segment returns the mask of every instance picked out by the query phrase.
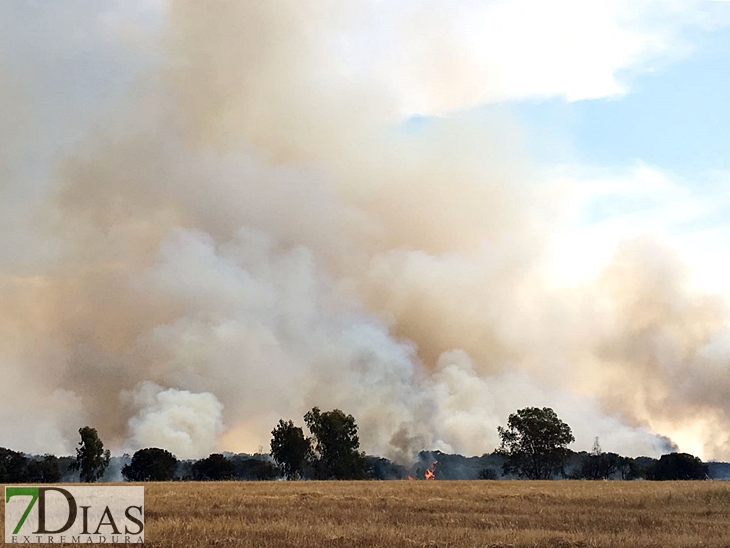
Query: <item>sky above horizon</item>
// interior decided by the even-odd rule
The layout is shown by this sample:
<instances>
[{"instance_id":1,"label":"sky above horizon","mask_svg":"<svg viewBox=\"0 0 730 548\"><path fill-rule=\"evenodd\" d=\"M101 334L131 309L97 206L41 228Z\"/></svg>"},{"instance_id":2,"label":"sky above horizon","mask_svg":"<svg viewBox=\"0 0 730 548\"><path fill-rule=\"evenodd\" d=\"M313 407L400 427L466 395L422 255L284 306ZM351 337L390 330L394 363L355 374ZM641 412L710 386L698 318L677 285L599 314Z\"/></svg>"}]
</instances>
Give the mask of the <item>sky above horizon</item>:
<instances>
[{"instance_id":1,"label":"sky above horizon","mask_svg":"<svg viewBox=\"0 0 730 548\"><path fill-rule=\"evenodd\" d=\"M730 458L728 397L730 334L730 0L325 0L228 1L209 11L195 0L30 0L0 3L0 303L0 401L18 398L11 385L44 400L26 419L39 427L24 429L13 405L0 406L0 446L17 442L30 450L73 448L74 424L96 414L117 449L133 449L163 435L185 455L258 448L279 415L300 413L308 405L350 405L363 419L371 448L407 455L395 442L470 452L493 449L496 427L519 402L559 402L576 426L584 450L598 433L608 450L658 454L672 443L701 456ZM285 398L274 377L302 375ZM627 371L645 374L639 387L621 385ZM319 391L334 378L339 390ZM636 320L645 304L653 312ZM387 404L367 399L373 391Z\"/></svg>"},{"instance_id":2,"label":"sky above horizon","mask_svg":"<svg viewBox=\"0 0 730 548\"><path fill-rule=\"evenodd\" d=\"M401 123L415 129L433 117L463 117L490 125L495 114L516 127L518 146L524 148L545 174L574 188L579 207L557 248L574 247L582 265L576 265L563 250L558 271L574 280L574 274L595 272L614 250L622 237L640 232L669 242L678 249L705 288L730 293L730 261L722 250L730 231L730 80L730 0L602 0L588 3L575 0L560 0L547 5L536 0L485 1L461 0L454 2L404 0L385 2L367 0L361 3L370 23L350 36L334 38L348 71L387 82L400 96ZM125 95L138 77L155 64L156 56L143 50L164 20L167 3L163 0L105 1L90 11L83 0L74 0L50 6L35 2L6 4L0 27L11 45L4 57L7 72L31 70L11 86L12 93L32 92L36 99L30 125L44 128L32 137L43 145L24 168L37 171L38 194L43 194L44 171L58 152L84 136L98 114ZM422 57L433 55L433 65L448 72L428 75ZM445 53L433 48L443 38ZM37 162L44 152L49 163ZM444 23L434 33L435 21ZM402 34L404 24L414 28ZM599 237L600 247L589 242Z\"/></svg>"},{"instance_id":3,"label":"sky above horizon","mask_svg":"<svg viewBox=\"0 0 730 548\"><path fill-rule=\"evenodd\" d=\"M727 295L730 290L730 263L726 249L730 239L730 83L730 30L726 24L730 3L717 2L721 7L717 25L691 30L675 38L676 51L670 46L662 57L643 67L628 65L613 72L619 91L606 88L596 97L572 100L568 96L520 98L481 108L506 108L524 128L527 147L539 162L576 185L576 192L587 191L582 208L577 214L575 227L585 231L576 243L582 268L566 257L569 267L564 271L596 271L589 266L592 257L598 264L610 256L604 252L620 239L643 233L671 243L690 267L700 287ZM598 241L603 245L604 253L596 252ZM650 18L661 19L661 11L656 11Z\"/></svg>"},{"instance_id":4,"label":"sky above horizon","mask_svg":"<svg viewBox=\"0 0 730 548\"><path fill-rule=\"evenodd\" d=\"M459 114L489 124L495 114L511 119L519 128L519 145L525 148L544 174L573 188L578 206L573 212L571 225L554 241L556 277L570 284L595 274L611 258L620 242L642 235L660 240L676 250L688 266L698 289L730 295L730 259L725 250L730 237L730 4L725 0L626 3L614 0L582 4L562 0L548 7L526 1L482 3L493 8L488 15L497 15L483 34L500 29L494 41L509 35L504 46L484 53L485 65L502 67L502 78L495 90L487 79L481 102L468 98ZM419 113L407 118L405 127L417 132L432 116ZM461 41L472 44L476 41L469 25Z\"/></svg>"}]
</instances>

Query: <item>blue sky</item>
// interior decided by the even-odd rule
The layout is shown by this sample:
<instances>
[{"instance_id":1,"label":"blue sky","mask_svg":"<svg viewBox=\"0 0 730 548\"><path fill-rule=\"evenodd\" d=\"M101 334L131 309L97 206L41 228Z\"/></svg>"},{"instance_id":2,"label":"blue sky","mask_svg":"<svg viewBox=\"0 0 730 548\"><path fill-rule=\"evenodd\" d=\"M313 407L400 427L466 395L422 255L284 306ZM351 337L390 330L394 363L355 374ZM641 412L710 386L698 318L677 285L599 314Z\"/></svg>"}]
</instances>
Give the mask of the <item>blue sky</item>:
<instances>
[{"instance_id":1,"label":"blue sky","mask_svg":"<svg viewBox=\"0 0 730 548\"><path fill-rule=\"evenodd\" d=\"M551 94L535 92L476 107L471 112L477 117L494 111L506 112L518 122L530 155L544 171L571 185L577 198L571 226L554 240L558 277L574 282L597 272L611 257L621 242L648 235L674 249L690 270L699 289L730 294L730 262L725 251L730 240L730 29L719 25L715 28L696 28L675 38L682 46L644 66L628 63L611 73L623 90L612 94L610 89L599 90L598 97L571 98L568 83L562 93ZM722 9L730 7L730 3L716 3Z\"/></svg>"},{"instance_id":2,"label":"blue sky","mask_svg":"<svg viewBox=\"0 0 730 548\"><path fill-rule=\"evenodd\" d=\"M693 40L696 49L684 58L649 73L617 75L628 83L628 92L623 95L569 102L562 98L542 100L527 100L513 103L510 108L526 126L536 155L552 161L564 154L572 154L581 162L600 165L628 165L638 160L670 170L686 178L712 170L728 170L730 164L730 30L724 29L712 32L696 33Z\"/></svg>"}]
</instances>

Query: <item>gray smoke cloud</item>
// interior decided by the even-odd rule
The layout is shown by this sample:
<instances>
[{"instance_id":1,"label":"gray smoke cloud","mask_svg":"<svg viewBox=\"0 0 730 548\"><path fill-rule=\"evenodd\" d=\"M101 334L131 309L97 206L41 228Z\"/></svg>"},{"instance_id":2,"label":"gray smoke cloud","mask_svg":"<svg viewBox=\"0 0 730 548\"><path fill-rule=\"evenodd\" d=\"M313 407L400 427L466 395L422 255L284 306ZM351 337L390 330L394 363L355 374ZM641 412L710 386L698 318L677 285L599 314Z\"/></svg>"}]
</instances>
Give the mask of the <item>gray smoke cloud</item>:
<instances>
[{"instance_id":1,"label":"gray smoke cloud","mask_svg":"<svg viewBox=\"0 0 730 548\"><path fill-rule=\"evenodd\" d=\"M417 108L448 112L492 97L466 68L477 62L455 45L432 58L433 47L412 37L439 23L429 17L404 29L387 21L405 46L392 52L405 56L395 66L421 67L402 82L389 64L362 67L372 23L390 16L373 2L222 2L215 7L189 0L119 6L68 0L65 13L83 15L73 26L55 23L55 9L38 6L0 8L16 23L37 14L30 50L16 33L2 39L15 45L14 77L50 103L34 110L31 95L2 95L2 115L30 113L18 132L1 129L3 186L0 286L1 443L30 451L71 452L77 428L89 421L117 451L161 444L183 458L203 456L214 450L250 451L266 445L278 418L300 418L310 407L339 408L356 415L365 451L405 461L421 448L479 454L497 446L496 427L521 405L550 405L574 428L578 449L589 449L595 435L606 450L657 455L672 445L667 437L701 423L704 456L730 455L727 409L728 316L721 303L688 290L671 251L647 239L628 243L598 280L566 291L545 282L549 235L560 229L570 195L544 182L523 149L521 129L498 109L478 117L456 113L411 127L403 117ZM61 65L48 74L49 52L57 50ZM487 61L477 73L492 74Z\"/></svg>"}]
</instances>

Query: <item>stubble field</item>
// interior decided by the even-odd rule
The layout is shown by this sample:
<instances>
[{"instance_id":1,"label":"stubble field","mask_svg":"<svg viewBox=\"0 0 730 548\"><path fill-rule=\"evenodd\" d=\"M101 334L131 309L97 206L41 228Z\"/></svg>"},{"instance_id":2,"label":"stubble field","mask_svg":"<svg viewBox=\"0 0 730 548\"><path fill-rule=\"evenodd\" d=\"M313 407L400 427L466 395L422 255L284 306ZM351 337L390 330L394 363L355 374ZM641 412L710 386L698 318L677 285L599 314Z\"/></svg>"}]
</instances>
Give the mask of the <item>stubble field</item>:
<instances>
[{"instance_id":1,"label":"stubble field","mask_svg":"<svg viewBox=\"0 0 730 548\"><path fill-rule=\"evenodd\" d=\"M387 482L259 482L147 484L146 492L146 544L182 548L203 546L316 547L618 547L730 547L730 482L594 482L572 481L537 482L517 481L395 481Z\"/></svg>"},{"instance_id":2,"label":"stubble field","mask_svg":"<svg viewBox=\"0 0 730 548\"><path fill-rule=\"evenodd\" d=\"M225 548L234 546L311 548L316 547L409 547L493 547L658 547L730 547L730 482L603 482L569 481L538 482L518 481L374 481L366 482L235 482L213 483L145 483L146 545L182 548L209 546Z\"/></svg>"}]
</instances>

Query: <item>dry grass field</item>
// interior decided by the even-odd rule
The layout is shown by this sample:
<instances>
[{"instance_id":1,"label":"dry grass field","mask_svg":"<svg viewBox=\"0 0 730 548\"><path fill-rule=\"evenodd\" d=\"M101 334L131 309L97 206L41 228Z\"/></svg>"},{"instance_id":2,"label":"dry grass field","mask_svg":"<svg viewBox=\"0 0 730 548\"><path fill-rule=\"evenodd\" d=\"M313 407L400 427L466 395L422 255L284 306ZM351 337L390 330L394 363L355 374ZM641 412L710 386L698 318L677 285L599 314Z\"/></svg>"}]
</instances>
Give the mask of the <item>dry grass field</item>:
<instances>
[{"instance_id":1,"label":"dry grass field","mask_svg":"<svg viewBox=\"0 0 730 548\"><path fill-rule=\"evenodd\" d=\"M541 482L513 481L396 481L388 482L266 482L149 484L146 490L147 544L182 548L203 546L318 547L612 547L730 547L730 482L591 482L569 481Z\"/></svg>"},{"instance_id":2,"label":"dry grass field","mask_svg":"<svg viewBox=\"0 0 730 548\"><path fill-rule=\"evenodd\" d=\"M571 481L538 482L518 481L376 481L367 482L278 482L166 483L146 484L146 545L182 548L213 546L224 548L236 546L309 548L318 547L410 547L628 547L730 547L730 482L593 482Z\"/></svg>"}]
</instances>

